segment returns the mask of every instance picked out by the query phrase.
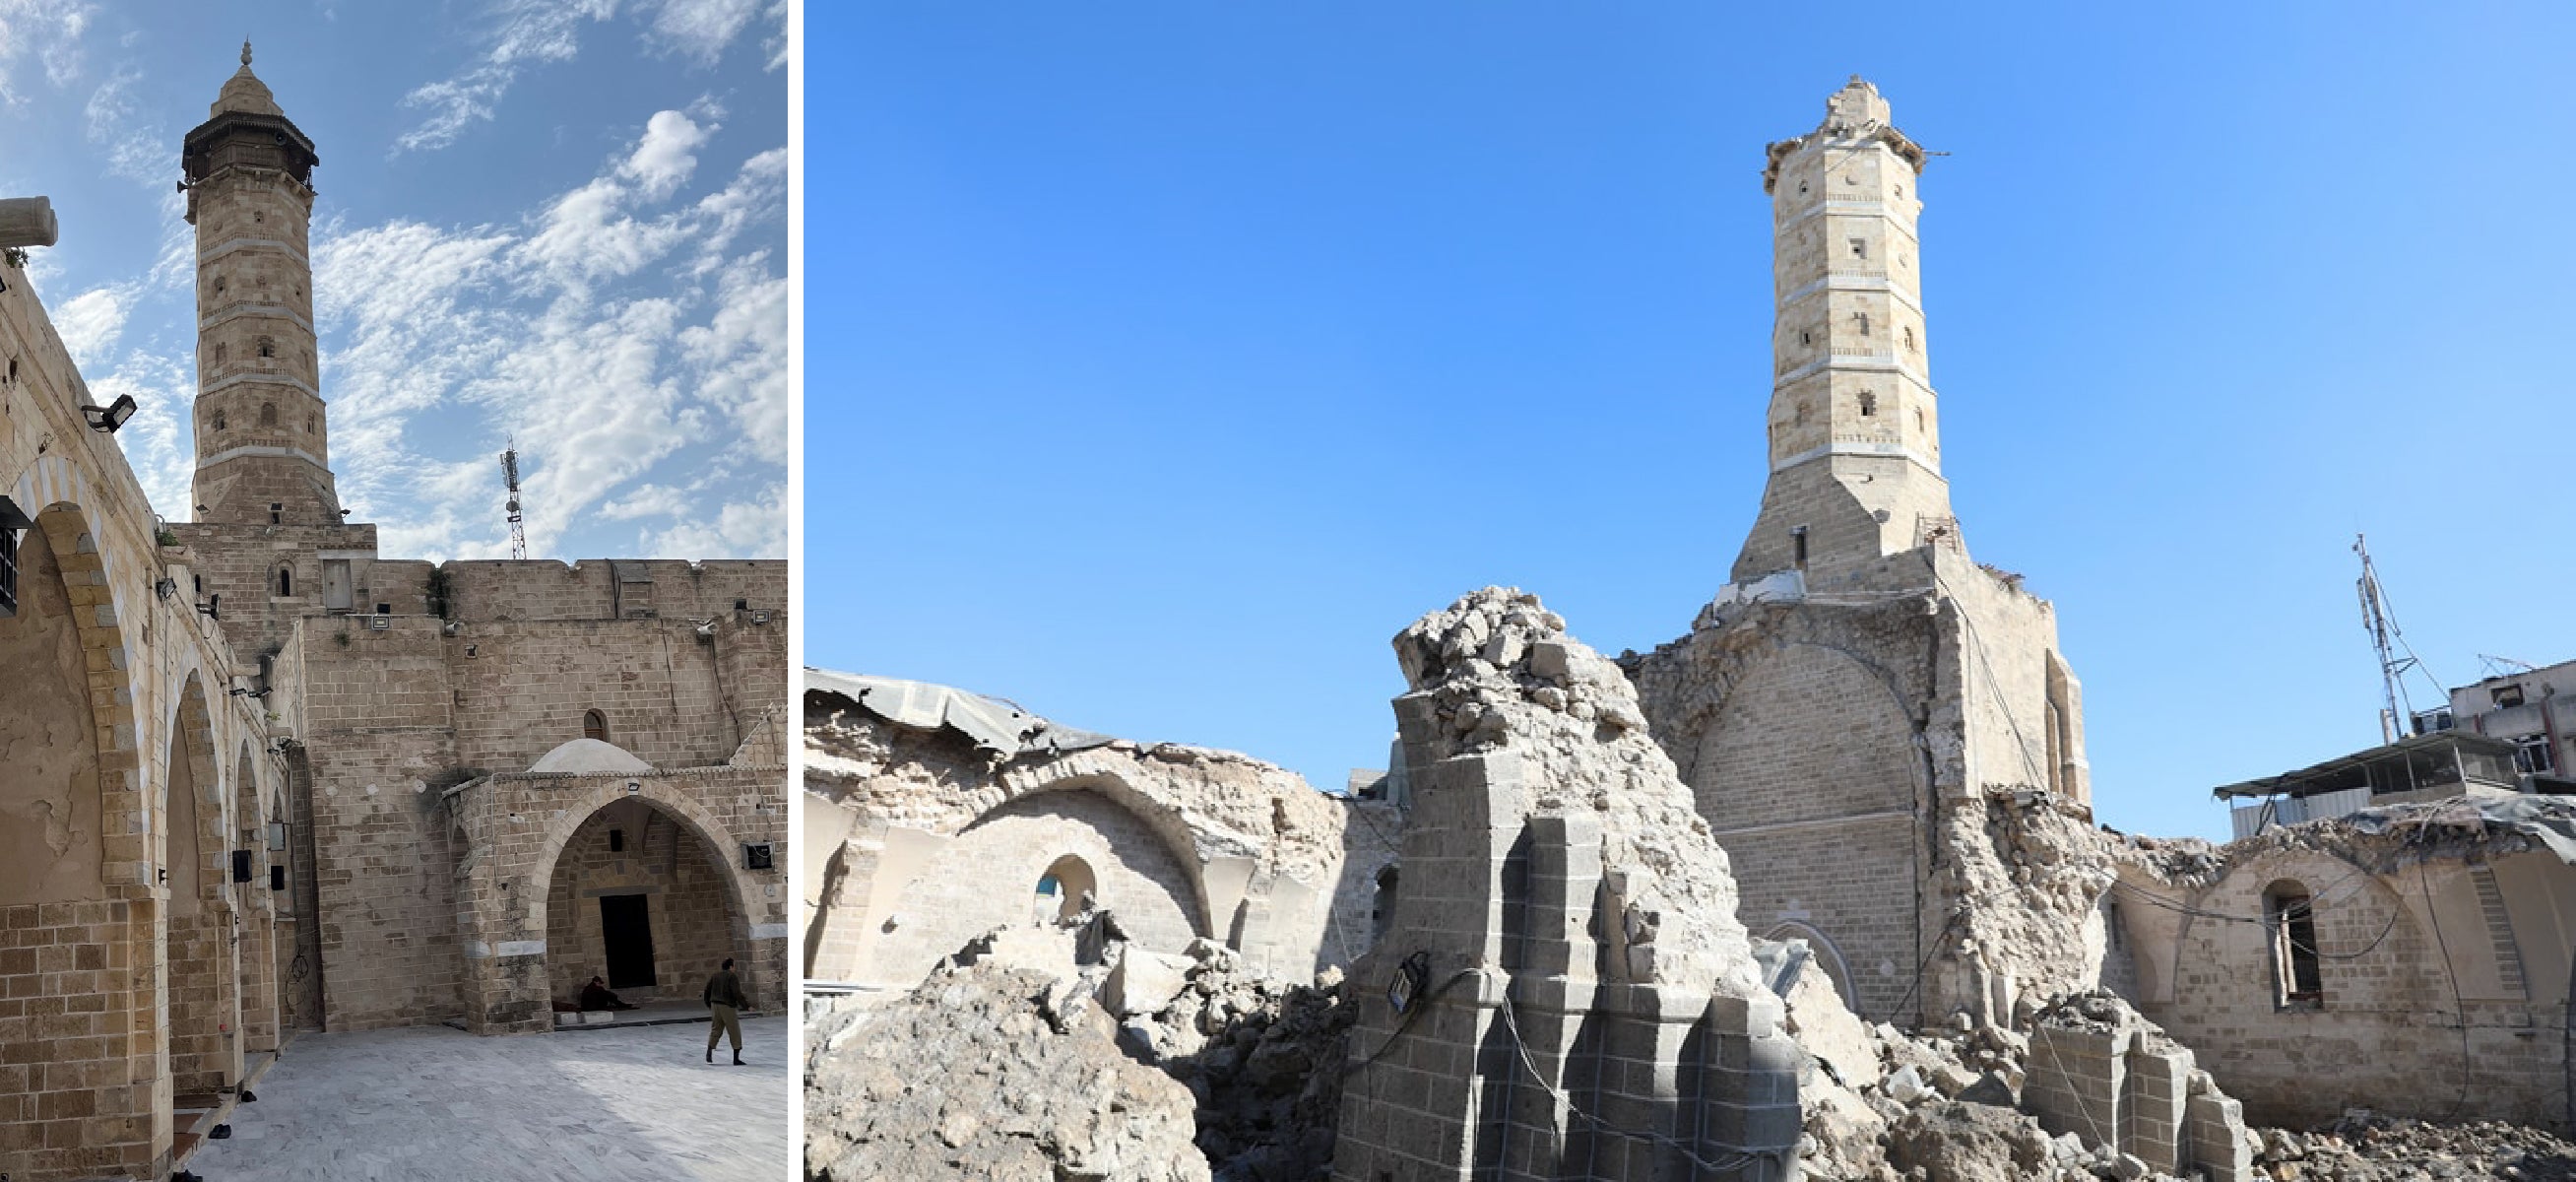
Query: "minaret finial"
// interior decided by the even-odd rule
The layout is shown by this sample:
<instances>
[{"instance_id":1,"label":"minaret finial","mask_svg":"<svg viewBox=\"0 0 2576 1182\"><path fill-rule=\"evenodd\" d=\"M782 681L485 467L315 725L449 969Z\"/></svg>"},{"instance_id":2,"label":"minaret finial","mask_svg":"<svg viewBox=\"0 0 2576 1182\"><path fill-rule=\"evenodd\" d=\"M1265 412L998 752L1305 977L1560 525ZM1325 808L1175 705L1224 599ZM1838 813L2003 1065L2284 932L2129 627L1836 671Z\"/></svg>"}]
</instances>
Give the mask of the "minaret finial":
<instances>
[{"instance_id":1,"label":"minaret finial","mask_svg":"<svg viewBox=\"0 0 2576 1182\"><path fill-rule=\"evenodd\" d=\"M252 49L251 42L246 38L243 44L240 57L241 64L246 68L252 63Z\"/></svg>"}]
</instances>

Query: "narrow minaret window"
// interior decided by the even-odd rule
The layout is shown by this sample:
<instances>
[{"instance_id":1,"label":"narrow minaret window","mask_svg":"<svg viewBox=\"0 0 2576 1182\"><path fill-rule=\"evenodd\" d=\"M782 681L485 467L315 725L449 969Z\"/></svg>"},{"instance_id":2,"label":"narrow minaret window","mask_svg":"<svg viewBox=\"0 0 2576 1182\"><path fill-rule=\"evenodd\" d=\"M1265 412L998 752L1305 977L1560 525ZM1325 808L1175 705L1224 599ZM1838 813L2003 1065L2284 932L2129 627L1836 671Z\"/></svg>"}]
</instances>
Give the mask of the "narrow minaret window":
<instances>
[{"instance_id":1,"label":"narrow minaret window","mask_svg":"<svg viewBox=\"0 0 2576 1182\"><path fill-rule=\"evenodd\" d=\"M1911 326L1906 326L1903 330L1903 339L1905 347L1910 351L1914 350L1916 346L1914 333Z\"/></svg>"},{"instance_id":2,"label":"narrow minaret window","mask_svg":"<svg viewBox=\"0 0 2576 1182\"><path fill-rule=\"evenodd\" d=\"M1874 417L1877 406L1877 398L1875 394L1864 390L1858 394L1857 400L1860 413L1862 417Z\"/></svg>"},{"instance_id":3,"label":"narrow minaret window","mask_svg":"<svg viewBox=\"0 0 2576 1182\"><path fill-rule=\"evenodd\" d=\"M1858 335L1865 338L1871 335L1870 317L1865 313L1855 313L1853 319L1856 325Z\"/></svg>"},{"instance_id":4,"label":"narrow minaret window","mask_svg":"<svg viewBox=\"0 0 2576 1182\"><path fill-rule=\"evenodd\" d=\"M221 411L217 411L212 418L212 429L219 432L227 429L227 422L225 414Z\"/></svg>"},{"instance_id":5,"label":"narrow minaret window","mask_svg":"<svg viewBox=\"0 0 2576 1182\"><path fill-rule=\"evenodd\" d=\"M1868 256L1866 238L1852 238L1848 240L1851 256L1858 260L1866 260Z\"/></svg>"},{"instance_id":6,"label":"narrow minaret window","mask_svg":"<svg viewBox=\"0 0 2576 1182\"><path fill-rule=\"evenodd\" d=\"M275 403L262 403L259 414L259 425L265 427L272 427L277 425L278 417Z\"/></svg>"},{"instance_id":7,"label":"narrow minaret window","mask_svg":"<svg viewBox=\"0 0 2576 1182\"><path fill-rule=\"evenodd\" d=\"M1802 570L1808 563L1808 527L1802 526L1793 527L1790 531L1794 564Z\"/></svg>"},{"instance_id":8,"label":"narrow minaret window","mask_svg":"<svg viewBox=\"0 0 2576 1182\"><path fill-rule=\"evenodd\" d=\"M288 568L282 567L277 571L277 594L281 597L292 596L292 583L291 572Z\"/></svg>"},{"instance_id":9,"label":"narrow minaret window","mask_svg":"<svg viewBox=\"0 0 2576 1182\"><path fill-rule=\"evenodd\" d=\"M276 355L274 339L264 336L257 339L257 355L261 358L272 358Z\"/></svg>"}]
</instances>

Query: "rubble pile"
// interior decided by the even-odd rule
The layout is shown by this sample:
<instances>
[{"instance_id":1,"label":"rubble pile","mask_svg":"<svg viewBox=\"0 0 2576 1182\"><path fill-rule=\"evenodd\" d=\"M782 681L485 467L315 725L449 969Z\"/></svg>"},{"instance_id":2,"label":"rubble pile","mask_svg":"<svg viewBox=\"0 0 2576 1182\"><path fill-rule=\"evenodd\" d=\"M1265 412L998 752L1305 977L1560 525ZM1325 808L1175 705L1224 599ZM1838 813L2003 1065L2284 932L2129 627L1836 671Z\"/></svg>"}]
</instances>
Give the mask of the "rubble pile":
<instances>
[{"instance_id":1,"label":"rubble pile","mask_svg":"<svg viewBox=\"0 0 2576 1182\"><path fill-rule=\"evenodd\" d=\"M1345 988L1339 970L1328 970L1311 985L1287 982L1247 967L1235 951L1202 938L1180 959L1129 948L1103 997L1106 1005L1127 1009L1119 1043L1132 1057L1161 1068L1183 1083L1198 1101L1196 1144L1212 1164L1217 1182L1293 1182L1329 1178L1348 1038L1358 1007L1345 1005ZM1156 976L1174 989L1146 982Z\"/></svg>"},{"instance_id":2,"label":"rubble pile","mask_svg":"<svg viewBox=\"0 0 2576 1182\"><path fill-rule=\"evenodd\" d=\"M1607 925L1617 980L1680 982L1737 995L1758 990L1747 934L1736 916L1738 896L1729 863L1663 749L1649 735L1635 690L1619 666L1567 634L1563 617L1544 608L1536 594L1489 585L1418 621L1395 638L1394 650L1414 695L1426 695L1438 724L1432 749L1407 754L1424 767L1461 754L1507 751L1522 760L1531 792L1529 813L1587 811L1599 820L1601 863L1617 920Z\"/></svg>"},{"instance_id":3,"label":"rubble pile","mask_svg":"<svg viewBox=\"0 0 2576 1182\"><path fill-rule=\"evenodd\" d=\"M1888 1024L1861 1025L1822 981L1803 976L1789 991L1789 1025L1811 1058L1809 1077L1800 1083L1806 1135L1800 1146L1804 1177L1889 1182L1910 1177L1959 1182L2047 1179L2057 1182L2138 1182L2169 1177L2135 1156L2073 1132L2051 1135L2037 1117L2021 1110L2032 1054L2032 1031L1980 1023L1963 1013L1942 1026L1909 1033ZM2144 1023L2153 1038L2163 1037L2110 994L2091 991L2054 1000L2035 1015L2037 1021L2073 1024ZM2215 1084L2200 1072L2191 1084L2195 1090L2214 1090Z\"/></svg>"},{"instance_id":4,"label":"rubble pile","mask_svg":"<svg viewBox=\"0 0 2576 1182\"><path fill-rule=\"evenodd\" d=\"M868 1009L845 999L815 1017L807 1031L805 1162L808 1182L860 1182L864 1179L993 1179L1005 1182L1053 1182L1061 1178L1111 1178L1141 1182L1209 1182L1208 1165L1193 1143L1197 1099L1184 1084L1119 1052L1114 1021L1094 1000L1084 981L988 956L967 965L951 961L900 1002Z\"/></svg>"},{"instance_id":5,"label":"rubble pile","mask_svg":"<svg viewBox=\"0 0 2576 1182\"><path fill-rule=\"evenodd\" d=\"M2576 1144L2537 1129L2497 1122L2476 1122L2448 1125L2379 1116L2356 1109L2329 1127L2308 1133L2264 1129L2257 1164L2259 1171L2278 1182L2398 1182L2415 1179L2510 1179L2525 1182L2568 1182L2576 1179Z\"/></svg>"}]
</instances>

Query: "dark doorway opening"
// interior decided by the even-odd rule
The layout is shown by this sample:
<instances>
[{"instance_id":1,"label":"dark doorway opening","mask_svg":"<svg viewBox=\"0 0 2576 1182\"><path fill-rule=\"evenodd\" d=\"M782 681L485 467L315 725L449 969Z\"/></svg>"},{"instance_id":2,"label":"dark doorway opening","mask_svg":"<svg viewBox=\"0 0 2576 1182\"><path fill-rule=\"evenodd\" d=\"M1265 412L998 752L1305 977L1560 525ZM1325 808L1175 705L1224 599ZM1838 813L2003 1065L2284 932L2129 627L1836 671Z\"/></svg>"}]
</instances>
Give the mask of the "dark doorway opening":
<instances>
[{"instance_id":1,"label":"dark doorway opening","mask_svg":"<svg viewBox=\"0 0 2576 1182\"><path fill-rule=\"evenodd\" d=\"M648 895L603 896L599 899L608 982L611 989L652 988L658 985L654 965L654 954L648 911Z\"/></svg>"}]
</instances>

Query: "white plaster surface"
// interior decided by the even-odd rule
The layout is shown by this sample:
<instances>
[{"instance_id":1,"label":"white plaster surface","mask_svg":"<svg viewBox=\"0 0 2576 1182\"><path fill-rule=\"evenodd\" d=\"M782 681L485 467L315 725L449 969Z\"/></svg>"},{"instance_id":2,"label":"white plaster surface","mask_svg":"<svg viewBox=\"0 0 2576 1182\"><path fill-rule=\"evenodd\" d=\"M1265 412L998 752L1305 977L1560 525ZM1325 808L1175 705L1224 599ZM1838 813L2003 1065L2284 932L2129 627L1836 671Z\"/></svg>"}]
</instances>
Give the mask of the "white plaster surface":
<instances>
[{"instance_id":1,"label":"white plaster surface","mask_svg":"<svg viewBox=\"0 0 2576 1182\"><path fill-rule=\"evenodd\" d=\"M186 1164L207 1179L269 1179L278 1182L396 1182L467 1179L547 1179L643 1182L773 1182L790 1174L788 1034L784 1017L744 1019L746 1067L732 1067L722 1046L714 1066L703 1063L705 1026L685 1024L510 1037L479 1037L441 1026L302 1036L253 1088L259 1099L235 1110L231 1140L207 1142Z\"/></svg>"}]
</instances>

